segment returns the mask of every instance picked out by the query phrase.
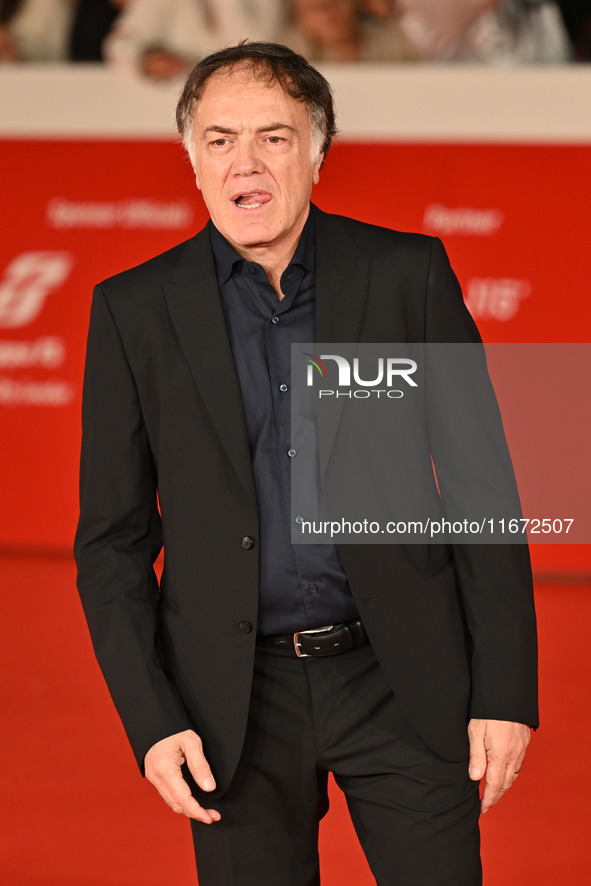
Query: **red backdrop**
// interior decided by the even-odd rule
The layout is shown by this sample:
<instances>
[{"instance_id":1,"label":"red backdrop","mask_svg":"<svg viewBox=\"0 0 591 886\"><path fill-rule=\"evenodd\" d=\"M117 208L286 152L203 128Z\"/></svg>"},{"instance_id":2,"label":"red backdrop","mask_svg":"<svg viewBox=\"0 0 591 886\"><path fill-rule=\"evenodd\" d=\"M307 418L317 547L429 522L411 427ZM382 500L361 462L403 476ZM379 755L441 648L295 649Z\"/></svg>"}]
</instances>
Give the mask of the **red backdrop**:
<instances>
[{"instance_id":1,"label":"red backdrop","mask_svg":"<svg viewBox=\"0 0 591 886\"><path fill-rule=\"evenodd\" d=\"M0 248L0 457L3 468L3 506L0 512L0 549L61 550L70 549L76 520L80 401L85 342L92 285L105 277L140 262L195 233L208 218L186 160L177 144L161 141L4 140L0 145L5 175L3 191L5 229ZM365 144L336 144L331 153L313 198L322 208L378 224L442 236L484 340L503 342L581 342L589 340L591 309L584 256L588 250L590 212L587 188L590 146L535 145ZM547 545L534 548L534 566L556 570L589 569L589 546Z\"/></svg>"}]
</instances>

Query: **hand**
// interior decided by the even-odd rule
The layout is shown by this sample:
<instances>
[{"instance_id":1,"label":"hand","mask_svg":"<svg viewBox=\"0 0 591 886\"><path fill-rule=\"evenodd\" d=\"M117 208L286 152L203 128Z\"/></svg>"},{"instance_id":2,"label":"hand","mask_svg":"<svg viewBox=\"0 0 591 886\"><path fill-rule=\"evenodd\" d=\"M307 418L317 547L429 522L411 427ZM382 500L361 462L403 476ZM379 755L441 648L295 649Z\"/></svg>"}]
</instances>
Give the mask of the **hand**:
<instances>
[{"instance_id":1,"label":"hand","mask_svg":"<svg viewBox=\"0 0 591 886\"><path fill-rule=\"evenodd\" d=\"M213 791L216 785L208 763L203 753L201 739L194 731L188 730L168 737L158 742L150 748L144 759L146 777L157 789L162 797L173 811L207 824L220 820L221 816L217 810L203 808L192 795L189 786L183 777L181 771L182 764L186 762L191 773L199 787L205 791Z\"/></svg>"},{"instance_id":2,"label":"hand","mask_svg":"<svg viewBox=\"0 0 591 886\"><path fill-rule=\"evenodd\" d=\"M469 775L472 780L478 781L486 774L486 781L481 803L481 813L488 811L512 785L520 770L530 738L531 731L529 726L517 722L483 719L471 719L468 728L470 747Z\"/></svg>"}]
</instances>

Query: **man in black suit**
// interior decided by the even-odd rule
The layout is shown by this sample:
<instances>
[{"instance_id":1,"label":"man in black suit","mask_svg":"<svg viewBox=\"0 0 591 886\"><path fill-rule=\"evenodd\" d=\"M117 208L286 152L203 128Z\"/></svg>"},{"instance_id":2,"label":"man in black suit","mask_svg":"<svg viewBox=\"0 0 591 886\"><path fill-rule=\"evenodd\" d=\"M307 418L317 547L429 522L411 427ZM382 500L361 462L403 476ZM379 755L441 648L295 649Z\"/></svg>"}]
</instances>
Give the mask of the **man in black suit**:
<instances>
[{"instance_id":1,"label":"man in black suit","mask_svg":"<svg viewBox=\"0 0 591 886\"><path fill-rule=\"evenodd\" d=\"M370 866L380 886L474 886L481 882L478 819L515 780L537 717L535 619L527 548L521 545L291 544L289 466L297 454L290 441L291 342L479 342L441 243L431 238L389 231L320 212L308 202L335 129L330 89L318 71L283 46L248 43L213 54L194 68L178 104L177 120L212 221L197 237L96 287L92 309L85 379L80 521L76 541L80 591L96 653L141 769L173 809L191 818L201 886L313 886L318 883L317 829L327 808L326 785L329 770L343 790ZM152 566L163 546L166 558L160 588ZM482 801L477 783L487 773Z\"/></svg>"}]
</instances>

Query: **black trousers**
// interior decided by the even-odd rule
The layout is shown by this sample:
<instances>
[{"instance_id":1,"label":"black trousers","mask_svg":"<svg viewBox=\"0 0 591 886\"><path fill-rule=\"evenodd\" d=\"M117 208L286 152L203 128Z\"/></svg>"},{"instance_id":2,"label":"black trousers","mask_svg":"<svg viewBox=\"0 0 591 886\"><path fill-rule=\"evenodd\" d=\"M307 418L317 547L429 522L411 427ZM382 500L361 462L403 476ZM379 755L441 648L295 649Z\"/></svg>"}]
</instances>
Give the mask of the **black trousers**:
<instances>
[{"instance_id":1,"label":"black trousers","mask_svg":"<svg viewBox=\"0 0 591 886\"><path fill-rule=\"evenodd\" d=\"M378 886L479 886L482 881L479 851L479 786L468 779L468 761L451 762L438 757L416 733L399 708L370 646L365 646L348 653L331 657L298 659L273 650L257 650L249 724L239 768L226 796L210 805L220 811L222 820L209 826L191 821L200 886L317 886L320 882L317 843L319 822L328 809L327 775L332 772L339 787L344 791L354 826Z\"/></svg>"}]
</instances>

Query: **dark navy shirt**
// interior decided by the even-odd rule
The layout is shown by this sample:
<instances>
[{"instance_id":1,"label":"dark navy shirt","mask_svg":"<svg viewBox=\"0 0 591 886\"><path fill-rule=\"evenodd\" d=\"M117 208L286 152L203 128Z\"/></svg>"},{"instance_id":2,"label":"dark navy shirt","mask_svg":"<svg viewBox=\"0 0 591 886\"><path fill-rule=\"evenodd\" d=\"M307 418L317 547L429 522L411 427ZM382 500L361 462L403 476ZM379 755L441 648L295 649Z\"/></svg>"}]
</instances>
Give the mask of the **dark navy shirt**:
<instances>
[{"instance_id":1,"label":"dark navy shirt","mask_svg":"<svg viewBox=\"0 0 591 886\"><path fill-rule=\"evenodd\" d=\"M290 442L291 408L291 343L315 341L315 234L313 216L310 212L294 255L281 277L281 288L284 298L280 301L261 264L243 259L211 223L211 240L222 302L242 395L260 517L260 544L259 633L266 635L286 633L354 620L358 615L335 545L322 544L291 544L290 483L291 459L298 457Z\"/></svg>"}]
</instances>

